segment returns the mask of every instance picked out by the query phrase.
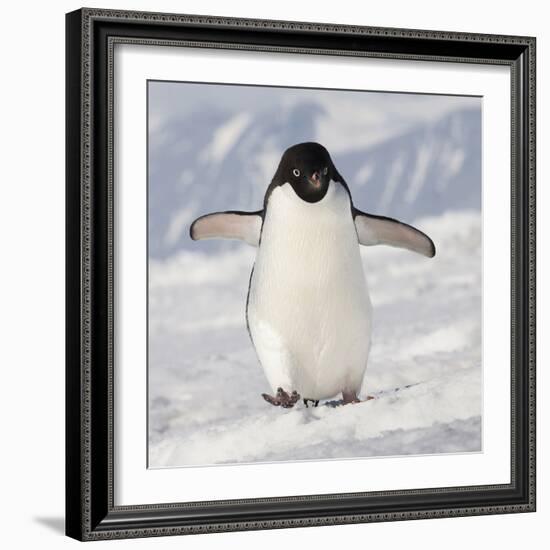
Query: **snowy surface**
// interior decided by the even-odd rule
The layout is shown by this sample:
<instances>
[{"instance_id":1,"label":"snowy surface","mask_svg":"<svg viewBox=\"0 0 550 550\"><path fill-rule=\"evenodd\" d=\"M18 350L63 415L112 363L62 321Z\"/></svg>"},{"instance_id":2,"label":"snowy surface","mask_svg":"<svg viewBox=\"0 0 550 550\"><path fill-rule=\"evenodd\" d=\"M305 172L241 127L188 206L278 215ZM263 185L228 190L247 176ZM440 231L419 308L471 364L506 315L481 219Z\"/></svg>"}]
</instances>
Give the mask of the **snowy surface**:
<instances>
[{"instance_id":1,"label":"snowy surface","mask_svg":"<svg viewBox=\"0 0 550 550\"><path fill-rule=\"evenodd\" d=\"M361 395L376 398L355 405L339 406L333 402L321 403L318 408L300 406L287 410L268 405L259 395L269 389L247 333L244 316L247 287L256 249L241 244L214 254L201 251L200 242L193 251L189 247L165 259L150 259L149 316L149 463L151 468L214 464L481 451L481 237L479 209L449 212L416 220L415 225L430 235L437 245L437 256L431 260L409 252L382 247L361 248L374 311L373 343ZM218 139L222 148L225 138L222 134Z\"/></svg>"}]
</instances>

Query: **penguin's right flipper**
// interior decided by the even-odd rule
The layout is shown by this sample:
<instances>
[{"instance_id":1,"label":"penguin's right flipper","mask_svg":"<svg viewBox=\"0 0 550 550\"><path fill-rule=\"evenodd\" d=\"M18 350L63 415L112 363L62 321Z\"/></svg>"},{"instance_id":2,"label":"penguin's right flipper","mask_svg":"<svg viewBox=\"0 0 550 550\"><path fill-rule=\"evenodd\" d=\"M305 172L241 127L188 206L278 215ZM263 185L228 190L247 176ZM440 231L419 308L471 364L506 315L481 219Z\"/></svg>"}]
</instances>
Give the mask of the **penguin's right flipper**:
<instances>
[{"instance_id":1,"label":"penguin's right flipper","mask_svg":"<svg viewBox=\"0 0 550 550\"><path fill-rule=\"evenodd\" d=\"M222 238L223 239L234 239L243 241L253 246L258 246L261 232L263 211L251 212L229 211L209 214L200 217L193 222L190 228L190 237L194 240Z\"/></svg>"},{"instance_id":2,"label":"penguin's right flipper","mask_svg":"<svg viewBox=\"0 0 550 550\"><path fill-rule=\"evenodd\" d=\"M435 246L432 240L425 234L421 231L407 224L391 218L373 215L362 212L354 208L353 210L354 220L358 237L359 243L366 246L381 245L387 245L395 247L407 249L431 258L436 254Z\"/></svg>"}]
</instances>

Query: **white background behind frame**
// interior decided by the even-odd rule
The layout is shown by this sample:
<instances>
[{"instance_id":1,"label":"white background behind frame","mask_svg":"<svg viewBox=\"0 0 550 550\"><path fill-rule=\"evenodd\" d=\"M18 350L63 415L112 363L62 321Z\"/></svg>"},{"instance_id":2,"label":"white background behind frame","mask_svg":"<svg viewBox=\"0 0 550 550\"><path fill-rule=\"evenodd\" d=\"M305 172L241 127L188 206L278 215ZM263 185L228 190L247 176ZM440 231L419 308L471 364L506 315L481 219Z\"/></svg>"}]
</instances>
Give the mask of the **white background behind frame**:
<instances>
[{"instance_id":1,"label":"white background behind frame","mask_svg":"<svg viewBox=\"0 0 550 550\"><path fill-rule=\"evenodd\" d=\"M6 387L0 404L5 452L0 455L3 497L0 503L0 511L6 520L3 529L4 546L15 549L33 547L49 550L83 547L77 541L64 537L64 253L64 168L65 110L63 89L64 75L64 13L82 7L82 0L60 0L56 5L30 0L25 5L25 40L21 40L21 25L7 24L0 40L4 52L3 81L18 84L3 87L4 108L0 134L11 150L3 166L5 200L0 202L0 225L4 257L13 261L2 273L3 291L0 324L9 334L0 349ZM343 543L415 550L464 550L475 542L478 546L514 550L547 536L550 513L550 478L544 465L550 453L550 406L547 400L538 399L538 423L537 514L506 514L277 530L222 533L189 537L170 537L97 543L113 549L163 549L216 550L228 544L244 549L337 548ZM294 20L346 24L537 36L537 59L550 59L550 34L546 4L537 0L495 3L464 0L454 9L443 9L440 0L398 0L366 4L352 0L314 4L292 0L261 2L248 0L128 0L88 0L87 6ZM550 281L550 216L539 215L537 269L539 281ZM544 152L550 145L550 102L539 100L537 106L537 150ZM538 284L537 317L540 327L550 326L550 285ZM550 91L550 63L537 63L537 95L545 99ZM550 364L550 340L539 328L537 357L540 365ZM542 215L550 205L550 185L537 186L537 209ZM550 181L550 161L540 154L536 169L539 182ZM22 5L11 3L3 5L5 21L21 21ZM37 178L21 169L29 165L29 136L33 136L32 162ZM538 369L538 388L545 388L549 382L546 368ZM31 318L35 330L29 346ZM41 87L38 101L37 83L47 83ZM44 266L38 280L37 265ZM25 205L25 216L21 215L20 203Z\"/></svg>"},{"instance_id":2,"label":"white background behind frame","mask_svg":"<svg viewBox=\"0 0 550 550\"><path fill-rule=\"evenodd\" d=\"M115 45L115 249L115 410L115 505L243 498L505 483L509 482L510 462L510 347L501 345L510 335L510 124L510 71L504 66L407 61L185 48ZM254 84L429 93L446 93L483 96L482 120L483 188L483 212L483 336L484 412L483 417L484 452L475 454L356 459L286 463L157 469L146 469L146 261L146 79Z\"/></svg>"}]
</instances>

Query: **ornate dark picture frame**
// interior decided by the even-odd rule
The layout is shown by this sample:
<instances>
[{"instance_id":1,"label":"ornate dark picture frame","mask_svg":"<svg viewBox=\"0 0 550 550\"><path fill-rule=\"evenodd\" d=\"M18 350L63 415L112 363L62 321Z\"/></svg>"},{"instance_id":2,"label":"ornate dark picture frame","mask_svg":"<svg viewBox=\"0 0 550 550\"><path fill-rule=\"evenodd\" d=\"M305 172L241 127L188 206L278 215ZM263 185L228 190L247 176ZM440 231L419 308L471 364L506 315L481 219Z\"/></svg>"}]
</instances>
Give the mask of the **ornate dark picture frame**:
<instances>
[{"instance_id":1,"label":"ornate dark picture frame","mask_svg":"<svg viewBox=\"0 0 550 550\"><path fill-rule=\"evenodd\" d=\"M67 225L66 258L66 534L80 540L92 540L382 521L535 511L535 38L504 36L200 16L84 9L67 14L66 57L67 74L66 187ZM115 43L192 46L297 53L507 65L511 70L511 198L512 202L511 323L511 484L499 485L304 496L207 502L115 506L113 496L113 386L113 243L113 47Z\"/></svg>"}]
</instances>

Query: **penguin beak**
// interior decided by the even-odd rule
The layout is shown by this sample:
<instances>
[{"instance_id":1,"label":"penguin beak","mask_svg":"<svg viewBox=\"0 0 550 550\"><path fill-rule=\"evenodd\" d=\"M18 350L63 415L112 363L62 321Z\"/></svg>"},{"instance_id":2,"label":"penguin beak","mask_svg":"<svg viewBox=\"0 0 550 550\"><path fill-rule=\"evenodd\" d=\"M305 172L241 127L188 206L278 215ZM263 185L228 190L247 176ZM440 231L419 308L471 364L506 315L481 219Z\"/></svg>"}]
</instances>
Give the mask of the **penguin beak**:
<instances>
[{"instance_id":1,"label":"penguin beak","mask_svg":"<svg viewBox=\"0 0 550 550\"><path fill-rule=\"evenodd\" d=\"M319 188L321 185L321 179L320 172L315 170L309 179L310 184L314 186L315 188Z\"/></svg>"}]
</instances>

